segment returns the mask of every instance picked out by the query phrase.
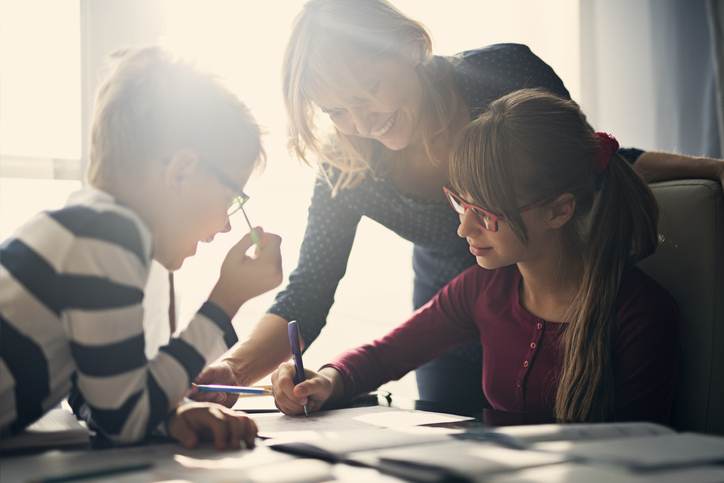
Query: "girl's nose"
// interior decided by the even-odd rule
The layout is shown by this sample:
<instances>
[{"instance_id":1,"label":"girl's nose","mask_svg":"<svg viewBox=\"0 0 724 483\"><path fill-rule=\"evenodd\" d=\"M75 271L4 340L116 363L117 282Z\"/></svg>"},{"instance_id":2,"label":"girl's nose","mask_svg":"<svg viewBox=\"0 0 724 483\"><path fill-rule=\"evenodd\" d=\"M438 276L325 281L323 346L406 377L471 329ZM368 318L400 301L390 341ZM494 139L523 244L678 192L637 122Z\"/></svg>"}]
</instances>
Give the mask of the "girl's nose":
<instances>
[{"instance_id":1,"label":"girl's nose","mask_svg":"<svg viewBox=\"0 0 724 483\"><path fill-rule=\"evenodd\" d=\"M227 216L224 228L219 232L224 233L226 233L230 231L231 230L231 226L230 221L228 216Z\"/></svg>"},{"instance_id":2,"label":"girl's nose","mask_svg":"<svg viewBox=\"0 0 724 483\"><path fill-rule=\"evenodd\" d=\"M463 214L459 215L460 224L457 230L457 234L462 238L466 238L470 236L479 234L481 227L476 215L470 210L466 210Z\"/></svg>"}]
</instances>

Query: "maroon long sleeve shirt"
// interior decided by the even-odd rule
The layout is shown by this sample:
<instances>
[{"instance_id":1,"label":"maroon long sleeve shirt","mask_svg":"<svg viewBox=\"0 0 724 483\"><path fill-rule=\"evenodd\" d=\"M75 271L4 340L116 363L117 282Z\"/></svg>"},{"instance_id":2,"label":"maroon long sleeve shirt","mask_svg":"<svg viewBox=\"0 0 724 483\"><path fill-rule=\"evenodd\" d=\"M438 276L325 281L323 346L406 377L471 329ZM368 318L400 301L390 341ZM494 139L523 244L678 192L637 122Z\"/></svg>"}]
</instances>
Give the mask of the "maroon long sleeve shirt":
<instances>
[{"instance_id":1,"label":"maroon long sleeve shirt","mask_svg":"<svg viewBox=\"0 0 724 483\"><path fill-rule=\"evenodd\" d=\"M346 396L371 390L388 381L398 379L411 370L449 350L453 346L479 339L483 348L482 389L494 410L552 415L562 363L562 334L567 324L547 321L533 315L522 306L519 296L521 276L515 265L493 271L474 266L457 276L407 321L380 339L344 353L329 365L342 373ZM672 298L664 289L638 269L633 268L625 272L616 302L617 318L612 333L612 359L614 379L615 420L644 420L668 423L678 363L678 347L677 343L678 311Z\"/></svg>"}]
</instances>

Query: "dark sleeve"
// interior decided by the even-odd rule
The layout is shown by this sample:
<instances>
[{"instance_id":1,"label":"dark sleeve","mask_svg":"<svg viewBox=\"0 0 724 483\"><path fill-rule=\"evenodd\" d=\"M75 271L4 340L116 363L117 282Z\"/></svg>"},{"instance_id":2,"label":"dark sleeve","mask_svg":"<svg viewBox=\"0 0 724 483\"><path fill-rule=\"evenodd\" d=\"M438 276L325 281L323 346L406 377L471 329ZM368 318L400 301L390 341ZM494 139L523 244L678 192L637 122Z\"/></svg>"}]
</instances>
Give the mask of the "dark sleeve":
<instances>
[{"instance_id":1,"label":"dark sleeve","mask_svg":"<svg viewBox=\"0 0 724 483\"><path fill-rule=\"evenodd\" d=\"M412 317L380 339L344 353L326 367L334 367L341 374L344 381L345 398L349 398L376 388L388 381L398 379L422 364L442 354L454 346L480 339L473 311L476 295L481 292L478 277L479 271L478 267L472 267L461 274L446 285L426 304L416 311Z\"/></svg>"},{"instance_id":2,"label":"dark sleeve","mask_svg":"<svg viewBox=\"0 0 724 483\"><path fill-rule=\"evenodd\" d=\"M334 301L334 295L340 279L344 276L349 256L361 214L350 209L342 199L344 192L332 198L330 188L324 179L317 179L315 185L297 267L290 274L288 285L277 295L274 303L268 311L289 321L297 320L306 348L316 339L325 324L328 313Z\"/></svg>"},{"instance_id":3,"label":"dark sleeve","mask_svg":"<svg viewBox=\"0 0 724 483\"><path fill-rule=\"evenodd\" d=\"M457 62L455 69L459 89L475 117L485 111L491 102L509 93L526 88L541 88L566 99L571 97L563 82L551 67L538 57L524 44L498 44L472 51L463 52Z\"/></svg>"},{"instance_id":4,"label":"dark sleeve","mask_svg":"<svg viewBox=\"0 0 724 483\"><path fill-rule=\"evenodd\" d=\"M618 150L618 154L622 156L629 164L633 165L638 159L645 151L637 148L622 148Z\"/></svg>"},{"instance_id":5,"label":"dark sleeve","mask_svg":"<svg viewBox=\"0 0 724 483\"><path fill-rule=\"evenodd\" d=\"M615 413L615 418L619 421L648 421L669 424L679 362L679 348L677 342L677 336L679 323L678 310L670 296L660 287L656 286L639 293L620 313L619 329L614 341Z\"/></svg>"}]
</instances>

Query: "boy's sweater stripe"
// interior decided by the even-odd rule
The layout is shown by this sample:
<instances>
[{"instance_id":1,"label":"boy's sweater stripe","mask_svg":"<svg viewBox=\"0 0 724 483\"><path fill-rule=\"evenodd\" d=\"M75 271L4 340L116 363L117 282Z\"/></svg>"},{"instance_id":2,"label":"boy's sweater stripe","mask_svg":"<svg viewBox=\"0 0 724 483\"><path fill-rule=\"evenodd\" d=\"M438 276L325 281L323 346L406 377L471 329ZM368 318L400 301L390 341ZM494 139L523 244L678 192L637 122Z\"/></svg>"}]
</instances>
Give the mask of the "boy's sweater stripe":
<instances>
[{"instance_id":1,"label":"boy's sweater stripe","mask_svg":"<svg viewBox=\"0 0 724 483\"><path fill-rule=\"evenodd\" d=\"M145 254L142 240L135 222L122 214L107 210L98 210L83 206L75 206L48 213L48 215L72 233L75 237L97 239L120 246L132 253L145 265L149 262Z\"/></svg>"},{"instance_id":2,"label":"boy's sweater stripe","mask_svg":"<svg viewBox=\"0 0 724 483\"><path fill-rule=\"evenodd\" d=\"M58 316L62 309L61 302L56 289L57 276L55 271L49 263L38 253L19 239L11 239L0 248L0 264L28 291L38 300Z\"/></svg>"},{"instance_id":3,"label":"boy's sweater stripe","mask_svg":"<svg viewBox=\"0 0 724 483\"><path fill-rule=\"evenodd\" d=\"M167 354L176 360L185 370L189 383L193 381L197 374L200 373L205 365L205 359L194 347L181 338L174 338L165 346L158 349Z\"/></svg>"},{"instance_id":4,"label":"boy's sweater stripe","mask_svg":"<svg viewBox=\"0 0 724 483\"><path fill-rule=\"evenodd\" d=\"M78 370L85 375L95 377L112 377L126 372L135 370L146 365L147 361L144 352L145 342L143 333L137 335L121 341L100 345L85 345L74 342L70 343L72 353Z\"/></svg>"},{"instance_id":5,"label":"boy's sweater stripe","mask_svg":"<svg viewBox=\"0 0 724 483\"><path fill-rule=\"evenodd\" d=\"M0 315L0 353L14 380L24 382L15 386L15 404L16 420L10 427L11 434L15 432L39 418L43 413L42 403L50 393L48 367L48 363L40 346L29 337L22 334L5 319Z\"/></svg>"}]
</instances>

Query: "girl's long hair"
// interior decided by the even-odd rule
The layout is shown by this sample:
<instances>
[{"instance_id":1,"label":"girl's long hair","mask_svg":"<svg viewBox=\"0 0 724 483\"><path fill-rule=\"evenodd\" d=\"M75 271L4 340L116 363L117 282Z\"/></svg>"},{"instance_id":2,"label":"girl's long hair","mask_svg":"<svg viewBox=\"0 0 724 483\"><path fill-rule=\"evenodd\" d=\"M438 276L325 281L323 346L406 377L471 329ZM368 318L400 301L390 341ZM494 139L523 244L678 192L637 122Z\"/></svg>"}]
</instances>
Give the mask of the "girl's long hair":
<instances>
[{"instance_id":1,"label":"girl's long hair","mask_svg":"<svg viewBox=\"0 0 724 483\"><path fill-rule=\"evenodd\" d=\"M299 158L308 164L317 166L333 188L333 194L342 189L355 186L372 172L376 172L397 155L376 141L344 134L334 129L322 134L315 122L319 111L313 102L316 92L354 93L359 96L359 86L352 84L340 85L339 79L355 78L348 69L353 61L363 59L408 59L413 56L422 60L416 69L423 93L423 105L420 117L428 121L420 125L423 145L430 161L436 162L431 153L432 138L446 133L460 107L460 102L455 90L450 65L432 56L431 38L422 24L406 16L385 0L310 0L305 5L295 21L286 49L282 70L283 92L289 123L289 148ZM331 166L337 173L333 180L329 175Z\"/></svg>"},{"instance_id":2,"label":"girl's long hair","mask_svg":"<svg viewBox=\"0 0 724 483\"><path fill-rule=\"evenodd\" d=\"M654 197L647 186L620 155L614 152L604 170L597 162L603 143L594 132L576 103L536 89L524 89L505 96L493 102L490 108L464 130L450 163L451 186L459 192L468 194L476 202L504 216L514 233L525 243L528 239L519 208L529 203L553 198L566 192L575 196L575 210L571 221L563 227L565 246L581 257L583 271L578 290L565 317L568 323L564 334L562 370L555 399L555 416L562 421L600 421L611 417L615 397L611 357L611 331L616 314L615 304L623 272L628 265L651 254L656 249L658 210Z\"/></svg>"}]
</instances>

